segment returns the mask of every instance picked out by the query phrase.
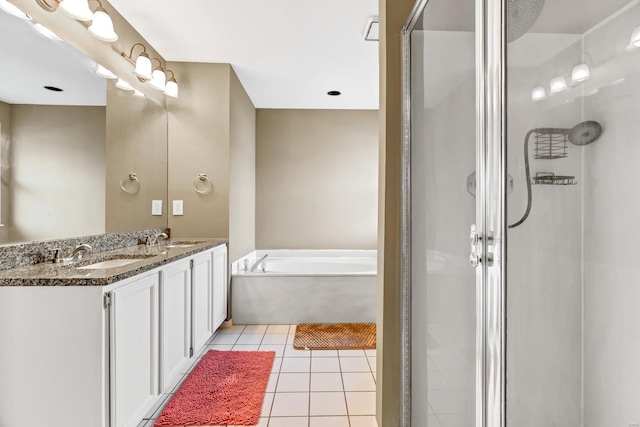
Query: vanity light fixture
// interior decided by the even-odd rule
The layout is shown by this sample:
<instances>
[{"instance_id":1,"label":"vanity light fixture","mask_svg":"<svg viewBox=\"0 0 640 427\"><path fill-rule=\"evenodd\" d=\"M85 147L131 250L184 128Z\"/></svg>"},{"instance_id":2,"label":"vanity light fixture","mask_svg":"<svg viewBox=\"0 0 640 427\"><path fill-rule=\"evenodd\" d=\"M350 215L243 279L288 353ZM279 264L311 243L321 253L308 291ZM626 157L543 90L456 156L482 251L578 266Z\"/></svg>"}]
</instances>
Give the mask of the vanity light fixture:
<instances>
[{"instance_id":1,"label":"vanity light fixture","mask_svg":"<svg viewBox=\"0 0 640 427\"><path fill-rule=\"evenodd\" d=\"M14 5L6 0L0 0L0 9L1 9L10 14L19 18L27 20L31 20L31 17Z\"/></svg>"},{"instance_id":2,"label":"vanity light fixture","mask_svg":"<svg viewBox=\"0 0 640 427\"><path fill-rule=\"evenodd\" d=\"M165 96L176 99L178 98L178 85L174 75L173 71L167 69L165 73L171 73L171 77L167 80L164 92L163 93Z\"/></svg>"},{"instance_id":3,"label":"vanity light fixture","mask_svg":"<svg viewBox=\"0 0 640 427\"><path fill-rule=\"evenodd\" d=\"M540 86L533 88L531 94L532 102L537 102L542 100L546 98L547 97L545 88L543 86Z\"/></svg>"},{"instance_id":4,"label":"vanity light fixture","mask_svg":"<svg viewBox=\"0 0 640 427\"><path fill-rule=\"evenodd\" d=\"M571 84L574 85L591 79L591 72L589 67L586 63L582 63L577 65L572 69L572 73Z\"/></svg>"},{"instance_id":5,"label":"vanity light fixture","mask_svg":"<svg viewBox=\"0 0 640 427\"><path fill-rule=\"evenodd\" d=\"M44 36L52 40L59 41L63 41L63 39L61 38L49 29L43 25L39 23L34 23L34 27L36 31L37 31Z\"/></svg>"},{"instance_id":6,"label":"vanity light fixture","mask_svg":"<svg viewBox=\"0 0 640 427\"><path fill-rule=\"evenodd\" d=\"M107 69L103 66L99 64L96 71L96 74L100 77L107 79L115 79L118 77L113 73Z\"/></svg>"},{"instance_id":7,"label":"vanity light fixture","mask_svg":"<svg viewBox=\"0 0 640 427\"><path fill-rule=\"evenodd\" d=\"M148 83L151 87L157 90L161 91L165 91L166 87L166 76L160 60L156 58L152 59L158 61L159 65L153 71L151 80Z\"/></svg>"},{"instance_id":8,"label":"vanity light fixture","mask_svg":"<svg viewBox=\"0 0 640 427\"><path fill-rule=\"evenodd\" d=\"M129 91L133 91L135 90L130 84L125 81L119 78L115 85L117 87L122 90Z\"/></svg>"},{"instance_id":9,"label":"vanity light fixture","mask_svg":"<svg viewBox=\"0 0 640 427\"><path fill-rule=\"evenodd\" d=\"M60 10L70 17L80 21L91 21L93 18L93 13L89 7L88 0L63 0L59 2L59 6Z\"/></svg>"},{"instance_id":10,"label":"vanity light fixture","mask_svg":"<svg viewBox=\"0 0 640 427\"><path fill-rule=\"evenodd\" d=\"M550 83L550 94L555 94L568 89L568 86L564 77L563 76L559 76L554 78L553 78Z\"/></svg>"},{"instance_id":11,"label":"vanity light fixture","mask_svg":"<svg viewBox=\"0 0 640 427\"><path fill-rule=\"evenodd\" d=\"M118 35L115 33L113 23L111 18L99 0L95 0L99 5L93 14L92 25L88 27L89 33L94 37L102 41L109 42L114 42L118 40Z\"/></svg>"},{"instance_id":12,"label":"vanity light fixture","mask_svg":"<svg viewBox=\"0 0 640 427\"><path fill-rule=\"evenodd\" d=\"M133 64L135 65L134 73L142 83L148 81L152 78L152 65L151 60L146 50L146 46L141 43L136 43L131 47L129 55L121 51L121 56L129 60ZM136 46L141 46L143 50L138 56L134 62L133 57L133 52Z\"/></svg>"}]
</instances>

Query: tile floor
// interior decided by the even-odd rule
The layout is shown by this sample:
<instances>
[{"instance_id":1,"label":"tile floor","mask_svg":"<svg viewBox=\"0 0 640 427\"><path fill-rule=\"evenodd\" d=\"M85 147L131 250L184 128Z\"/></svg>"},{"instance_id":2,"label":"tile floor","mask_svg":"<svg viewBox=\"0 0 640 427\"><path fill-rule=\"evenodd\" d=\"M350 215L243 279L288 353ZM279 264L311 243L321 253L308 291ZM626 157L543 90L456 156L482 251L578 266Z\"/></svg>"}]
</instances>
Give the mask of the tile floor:
<instances>
[{"instance_id":1,"label":"tile floor","mask_svg":"<svg viewBox=\"0 0 640 427\"><path fill-rule=\"evenodd\" d=\"M138 427L151 427L166 403L202 355L209 350L225 350L276 351L276 356L270 380L267 387L262 413L258 427L378 427L375 419L376 359L375 350L323 351L295 351L292 346L296 325L235 325L230 328L219 330L191 366L187 367L170 388L171 393L163 394L154 407L140 423Z\"/></svg>"}]
</instances>

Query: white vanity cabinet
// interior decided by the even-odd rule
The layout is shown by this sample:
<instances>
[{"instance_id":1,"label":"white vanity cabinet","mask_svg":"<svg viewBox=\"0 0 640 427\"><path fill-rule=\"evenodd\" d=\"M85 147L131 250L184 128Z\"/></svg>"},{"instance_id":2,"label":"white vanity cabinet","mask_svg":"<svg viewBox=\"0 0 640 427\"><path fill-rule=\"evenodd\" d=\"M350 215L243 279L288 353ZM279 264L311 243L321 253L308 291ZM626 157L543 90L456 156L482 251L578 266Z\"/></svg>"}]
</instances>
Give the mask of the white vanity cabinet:
<instances>
[{"instance_id":1,"label":"white vanity cabinet","mask_svg":"<svg viewBox=\"0 0 640 427\"><path fill-rule=\"evenodd\" d=\"M110 329L110 352L111 412L112 426L136 426L153 404L158 394L158 312L159 275L154 273L126 284L111 292Z\"/></svg>"},{"instance_id":2,"label":"white vanity cabinet","mask_svg":"<svg viewBox=\"0 0 640 427\"><path fill-rule=\"evenodd\" d=\"M168 265L160 271L159 311L160 315L160 390L165 390L190 358L191 344L191 260L181 260Z\"/></svg>"},{"instance_id":3,"label":"white vanity cabinet","mask_svg":"<svg viewBox=\"0 0 640 427\"><path fill-rule=\"evenodd\" d=\"M228 257L226 244L213 249L213 269L214 273L213 278L213 332L226 320L228 301L227 295L228 289L228 279L227 275L228 263Z\"/></svg>"},{"instance_id":4,"label":"white vanity cabinet","mask_svg":"<svg viewBox=\"0 0 640 427\"><path fill-rule=\"evenodd\" d=\"M226 245L221 245L112 284L103 286L0 286L0 426L97 427L135 427L190 360L193 354L197 354L226 316L227 260Z\"/></svg>"}]
</instances>

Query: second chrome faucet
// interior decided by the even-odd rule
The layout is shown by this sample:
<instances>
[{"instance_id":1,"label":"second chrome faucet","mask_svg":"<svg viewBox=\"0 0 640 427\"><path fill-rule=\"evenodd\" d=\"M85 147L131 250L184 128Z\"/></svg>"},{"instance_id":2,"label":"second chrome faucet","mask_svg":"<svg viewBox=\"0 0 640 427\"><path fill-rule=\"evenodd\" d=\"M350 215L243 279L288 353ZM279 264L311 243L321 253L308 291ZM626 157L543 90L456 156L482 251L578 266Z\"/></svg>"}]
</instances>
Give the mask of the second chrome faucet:
<instances>
[{"instance_id":1,"label":"second chrome faucet","mask_svg":"<svg viewBox=\"0 0 640 427\"><path fill-rule=\"evenodd\" d=\"M82 244L75 247L71 253L66 258L62 254L62 249L58 248L52 249L54 254L53 263L64 263L77 262L81 260L85 252L92 252L92 247L87 244Z\"/></svg>"}]
</instances>

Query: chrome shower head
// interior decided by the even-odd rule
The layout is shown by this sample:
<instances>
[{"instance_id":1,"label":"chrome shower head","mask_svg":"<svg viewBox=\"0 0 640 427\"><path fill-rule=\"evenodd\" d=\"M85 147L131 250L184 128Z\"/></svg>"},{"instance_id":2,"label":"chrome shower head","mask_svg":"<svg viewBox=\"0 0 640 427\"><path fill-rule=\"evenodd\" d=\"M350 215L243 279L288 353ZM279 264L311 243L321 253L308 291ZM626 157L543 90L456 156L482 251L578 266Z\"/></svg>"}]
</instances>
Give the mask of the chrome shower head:
<instances>
[{"instance_id":1,"label":"chrome shower head","mask_svg":"<svg viewBox=\"0 0 640 427\"><path fill-rule=\"evenodd\" d=\"M507 0L507 41L511 42L519 38L529 30L537 20L541 13L544 6L545 0Z\"/></svg>"},{"instance_id":2,"label":"chrome shower head","mask_svg":"<svg viewBox=\"0 0 640 427\"><path fill-rule=\"evenodd\" d=\"M575 126L569 130L568 138L571 143L577 146L582 146L587 145L597 140L601 136L602 132L602 126L598 122L594 121L584 121Z\"/></svg>"}]
</instances>

